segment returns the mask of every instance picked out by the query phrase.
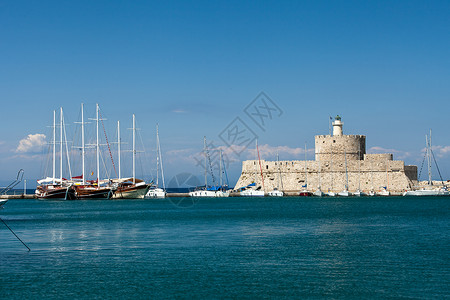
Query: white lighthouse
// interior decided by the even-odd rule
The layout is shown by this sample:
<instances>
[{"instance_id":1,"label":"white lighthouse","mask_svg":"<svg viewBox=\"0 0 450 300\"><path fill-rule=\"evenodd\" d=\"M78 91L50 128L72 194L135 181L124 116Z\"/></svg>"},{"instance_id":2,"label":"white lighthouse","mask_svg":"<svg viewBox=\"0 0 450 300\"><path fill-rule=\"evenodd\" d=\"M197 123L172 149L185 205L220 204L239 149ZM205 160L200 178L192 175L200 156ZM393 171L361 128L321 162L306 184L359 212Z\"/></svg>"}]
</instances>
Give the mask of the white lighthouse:
<instances>
[{"instance_id":1,"label":"white lighthouse","mask_svg":"<svg viewBox=\"0 0 450 300\"><path fill-rule=\"evenodd\" d=\"M341 118L338 114L335 118L335 121L332 123L333 127L333 136L341 136L343 135L343 131L342 126L343 128L343 121L342 123Z\"/></svg>"}]
</instances>

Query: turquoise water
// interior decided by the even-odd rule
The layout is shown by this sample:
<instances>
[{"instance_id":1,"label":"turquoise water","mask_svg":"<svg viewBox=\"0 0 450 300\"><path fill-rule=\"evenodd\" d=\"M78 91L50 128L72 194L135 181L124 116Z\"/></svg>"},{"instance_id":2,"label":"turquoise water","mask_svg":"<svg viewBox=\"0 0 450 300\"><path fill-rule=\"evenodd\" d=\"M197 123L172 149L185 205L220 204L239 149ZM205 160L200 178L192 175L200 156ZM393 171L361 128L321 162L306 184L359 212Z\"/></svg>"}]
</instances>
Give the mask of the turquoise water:
<instances>
[{"instance_id":1,"label":"turquoise water","mask_svg":"<svg viewBox=\"0 0 450 300\"><path fill-rule=\"evenodd\" d=\"M0 216L31 249L31 253L0 223L0 299L71 298L273 298L450 298L450 198L360 198L311 199L289 197L281 199L272 198L254 199L243 198L201 199L189 208L180 208L165 200L73 201L10 200L0 212Z\"/></svg>"}]
</instances>

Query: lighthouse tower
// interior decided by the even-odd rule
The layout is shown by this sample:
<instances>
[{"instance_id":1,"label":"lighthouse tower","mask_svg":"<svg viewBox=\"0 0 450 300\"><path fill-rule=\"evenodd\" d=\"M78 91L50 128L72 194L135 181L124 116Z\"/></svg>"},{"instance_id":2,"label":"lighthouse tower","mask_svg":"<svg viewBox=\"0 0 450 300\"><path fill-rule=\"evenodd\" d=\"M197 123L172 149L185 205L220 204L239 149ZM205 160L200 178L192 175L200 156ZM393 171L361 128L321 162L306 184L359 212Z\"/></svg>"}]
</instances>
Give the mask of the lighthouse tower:
<instances>
[{"instance_id":1,"label":"lighthouse tower","mask_svg":"<svg viewBox=\"0 0 450 300\"><path fill-rule=\"evenodd\" d=\"M343 128L343 122L341 121L341 117L338 115L337 115L334 122L332 123L333 127L333 136L341 136L343 135L343 131L342 126Z\"/></svg>"}]
</instances>

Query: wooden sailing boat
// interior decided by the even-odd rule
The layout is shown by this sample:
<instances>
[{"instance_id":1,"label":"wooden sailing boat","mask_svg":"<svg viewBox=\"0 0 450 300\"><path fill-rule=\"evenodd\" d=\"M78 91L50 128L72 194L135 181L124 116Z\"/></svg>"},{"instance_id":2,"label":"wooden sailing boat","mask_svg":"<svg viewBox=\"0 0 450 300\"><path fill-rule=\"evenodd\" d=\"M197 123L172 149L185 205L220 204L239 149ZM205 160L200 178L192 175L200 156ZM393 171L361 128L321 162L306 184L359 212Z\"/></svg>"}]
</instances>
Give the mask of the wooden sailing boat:
<instances>
[{"instance_id":1,"label":"wooden sailing boat","mask_svg":"<svg viewBox=\"0 0 450 300\"><path fill-rule=\"evenodd\" d=\"M111 197L112 193L112 188L109 184L109 181L101 181L99 177L100 177L100 163L99 134L99 106L100 105L96 104L96 118L92 120L96 121L96 159L97 179L94 181L86 181L85 170L85 151L84 128L84 111L83 104L81 104L81 122L82 132L81 130L82 138L82 180L81 184L78 183L74 185L76 199L107 199Z\"/></svg>"},{"instance_id":2,"label":"wooden sailing boat","mask_svg":"<svg viewBox=\"0 0 450 300\"><path fill-rule=\"evenodd\" d=\"M132 178L120 178L112 182L116 184L115 187L114 193L112 197L114 199L143 199L147 192L150 186L143 180L136 178L136 128L135 116L133 113L132 118L132 166ZM120 146L120 140L119 143Z\"/></svg>"},{"instance_id":3,"label":"wooden sailing boat","mask_svg":"<svg viewBox=\"0 0 450 300\"><path fill-rule=\"evenodd\" d=\"M63 144L65 143L66 147L67 165L69 170L70 178L72 179L70 164L69 153L67 146L67 139L65 129L65 125L62 106L60 109L60 152L60 177L56 178L55 170L56 168L56 111L53 111L53 139L52 143L53 147L52 164L52 178L48 177L44 179L38 180L38 184L35 193L36 197L40 199L63 199L70 200L75 198L74 191L72 187L73 181L63 178ZM63 142L63 136L64 135L65 139Z\"/></svg>"}]
</instances>

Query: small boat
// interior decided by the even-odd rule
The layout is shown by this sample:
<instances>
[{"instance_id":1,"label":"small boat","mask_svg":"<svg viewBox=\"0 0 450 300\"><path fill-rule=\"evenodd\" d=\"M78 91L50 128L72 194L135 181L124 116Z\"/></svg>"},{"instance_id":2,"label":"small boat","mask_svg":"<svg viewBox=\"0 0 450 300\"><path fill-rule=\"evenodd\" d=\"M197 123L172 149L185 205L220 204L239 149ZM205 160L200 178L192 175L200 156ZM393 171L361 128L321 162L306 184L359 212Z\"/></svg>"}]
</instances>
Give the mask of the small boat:
<instances>
[{"instance_id":1,"label":"small boat","mask_svg":"<svg viewBox=\"0 0 450 300\"><path fill-rule=\"evenodd\" d=\"M326 196L333 197L337 196L335 195L337 194L331 191L330 190L327 194L326 192Z\"/></svg>"},{"instance_id":2,"label":"small boat","mask_svg":"<svg viewBox=\"0 0 450 300\"><path fill-rule=\"evenodd\" d=\"M281 191L280 191L276 188L272 189L274 190L268 192L267 195L271 197L283 197L284 195L285 194Z\"/></svg>"},{"instance_id":3,"label":"small boat","mask_svg":"<svg viewBox=\"0 0 450 300\"><path fill-rule=\"evenodd\" d=\"M0 199L0 207L1 207L7 202L9 201L6 199Z\"/></svg>"},{"instance_id":4,"label":"small boat","mask_svg":"<svg viewBox=\"0 0 450 300\"><path fill-rule=\"evenodd\" d=\"M376 193L376 195L381 196L390 196L390 192L387 189L387 187L383 187L383 189Z\"/></svg>"},{"instance_id":5,"label":"small boat","mask_svg":"<svg viewBox=\"0 0 450 300\"><path fill-rule=\"evenodd\" d=\"M353 193L352 192L353 196L359 197L363 196L367 196L367 194L362 191L358 189L358 190Z\"/></svg>"},{"instance_id":6,"label":"small boat","mask_svg":"<svg viewBox=\"0 0 450 300\"><path fill-rule=\"evenodd\" d=\"M337 194L339 195L337 196L346 197L351 196L351 193L346 189L345 189Z\"/></svg>"},{"instance_id":7,"label":"small boat","mask_svg":"<svg viewBox=\"0 0 450 300\"><path fill-rule=\"evenodd\" d=\"M448 190L444 187L445 188L439 188L431 189L423 188L419 190L417 190L407 191L403 193L403 196L447 196L450 194Z\"/></svg>"},{"instance_id":8,"label":"small boat","mask_svg":"<svg viewBox=\"0 0 450 300\"><path fill-rule=\"evenodd\" d=\"M255 188L255 183L253 183L249 185L242 190L240 192L240 196L247 197L264 197L265 195L264 191L260 189L262 188L260 187Z\"/></svg>"},{"instance_id":9,"label":"small boat","mask_svg":"<svg viewBox=\"0 0 450 300\"><path fill-rule=\"evenodd\" d=\"M145 196L145 198L165 198L166 196L166 192L164 189L156 187L150 187L150 188Z\"/></svg>"},{"instance_id":10,"label":"small boat","mask_svg":"<svg viewBox=\"0 0 450 300\"><path fill-rule=\"evenodd\" d=\"M320 197L324 196L324 194L321 190L320 188L314 192L313 195L313 196Z\"/></svg>"},{"instance_id":11,"label":"small boat","mask_svg":"<svg viewBox=\"0 0 450 300\"><path fill-rule=\"evenodd\" d=\"M372 190L370 191L369 191L367 195L370 196L374 196L377 194Z\"/></svg>"},{"instance_id":12,"label":"small boat","mask_svg":"<svg viewBox=\"0 0 450 300\"><path fill-rule=\"evenodd\" d=\"M313 196L313 193L305 189L299 193L299 196L308 197Z\"/></svg>"}]
</instances>

